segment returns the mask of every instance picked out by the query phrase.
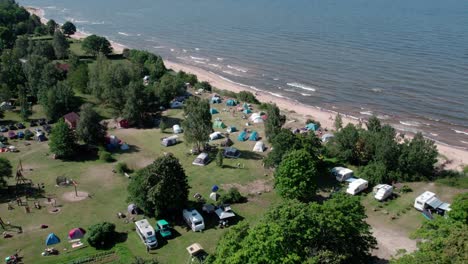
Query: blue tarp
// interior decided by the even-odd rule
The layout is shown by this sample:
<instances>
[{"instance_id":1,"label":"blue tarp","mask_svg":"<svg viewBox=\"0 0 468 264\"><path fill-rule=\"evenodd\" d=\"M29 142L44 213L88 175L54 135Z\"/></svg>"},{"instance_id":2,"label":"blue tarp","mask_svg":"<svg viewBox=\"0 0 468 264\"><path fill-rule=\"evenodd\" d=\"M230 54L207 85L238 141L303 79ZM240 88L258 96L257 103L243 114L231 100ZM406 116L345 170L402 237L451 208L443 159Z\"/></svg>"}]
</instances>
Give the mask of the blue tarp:
<instances>
[{"instance_id":1,"label":"blue tarp","mask_svg":"<svg viewBox=\"0 0 468 264\"><path fill-rule=\"evenodd\" d=\"M310 131L310 130L314 131L318 130L319 126L318 125L313 123L310 123L306 125L306 129Z\"/></svg>"},{"instance_id":2,"label":"blue tarp","mask_svg":"<svg viewBox=\"0 0 468 264\"><path fill-rule=\"evenodd\" d=\"M239 134L238 139L240 141L245 141L246 139L247 133L244 131L243 131Z\"/></svg>"},{"instance_id":3,"label":"blue tarp","mask_svg":"<svg viewBox=\"0 0 468 264\"><path fill-rule=\"evenodd\" d=\"M258 133L255 131L253 131L250 135L249 140L252 141L257 141L258 139Z\"/></svg>"},{"instance_id":4,"label":"blue tarp","mask_svg":"<svg viewBox=\"0 0 468 264\"><path fill-rule=\"evenodd\" d=\"M60 239L53 233L50 233L47 237L45 242L47 246L56 244L60 243Z\"/></svg>"}]
</instances>

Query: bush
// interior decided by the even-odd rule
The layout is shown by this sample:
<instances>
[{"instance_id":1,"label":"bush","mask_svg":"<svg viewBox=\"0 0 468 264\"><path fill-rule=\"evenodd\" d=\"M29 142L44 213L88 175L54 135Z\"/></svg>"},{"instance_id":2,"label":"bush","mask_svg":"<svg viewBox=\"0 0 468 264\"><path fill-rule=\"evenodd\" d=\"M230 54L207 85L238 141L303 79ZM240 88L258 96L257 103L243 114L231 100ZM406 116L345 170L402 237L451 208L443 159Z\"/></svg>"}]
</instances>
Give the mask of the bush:
<instances>
[{"instance_id":1,"label":"bush","mask_svg":"<svg viewBox=\"0 0 468 264\"><path fill-rule=\"evenodd\" d=\"M246 202L246 197L242 196L240 192L239 192L237 188L233 187L228 190L228 192L220 197L220 201L222 204L226 204L241 203Z\"/></svg>"},{"instance_id":2,"label":"bush","mask_svg":"<svg viewBox=\"0 0 468 264\"><path fill-rule=\"evenodd\" d=\"M99 153L99 159L102 161L106 162L110 162L114 161L113 157L112 157L111 153L108 152L104 150L100 150Z\"/></svg>"},{"instance_id":3,"label":"bush","mask_svg":"<svg viewBox=\"0 0 468 264\"><path fill-rule=\"evenodd\" d=\"M258 104L260 103L257 99L254 94L248 91L242 91L237 94L237 99L241 101L253 104Z\"/></svg>"},{"instance_id":4,"label":"bush","mask_svg":"<svg viewBox=\"0 0 468 264\"><path fill-rule=\"evenodd\" d=\"M403 185L401 188L401 193L408 193L414 191L407 185Z\"/></svg>"},{"instance_id":5,"label":"bush","mask_svg":"<svg viewBox=\"0 0 468 264\"><path fill-rule=\"evenodd\" d=\"M95 248L99 249L106 248L110 246L114 243L116 236L115 228L115 224L107 222L103 222L90 226L88 232L88 236L87 240L90 245Z\"/></svg>"},{"instance_id":6,"label":"bush","mask_svg":"<svg viewBox=\"0 0 468 264\"><path fill-rule=\"evenodd\" d=\"M216 162L217 166L223 168L223 149L219 149L219 150L216 156Z\"/></svg>"},{"instance_id":7,"label":"bush","mask_svg":"<svg viewBox=\"0 0 468 264\"><path fill-rule=\"evenodd\" d=\"M24 131L25 135L24 138L27 140L31 140L34 136L34 135L31 131L27 129L27 130Z\"/></svg>"},{"instance_id":8,"label":"bush","mask_svg":"<svg viewBox=\"0 0 468 264\"><path fill-rule=\"evenodd\" d=\"M116 164L115 169L118 172L116 173L122 174L130 172L130 170L127 165L127 164L123 162L120 162Z\"/></svg>"}]
</instances>

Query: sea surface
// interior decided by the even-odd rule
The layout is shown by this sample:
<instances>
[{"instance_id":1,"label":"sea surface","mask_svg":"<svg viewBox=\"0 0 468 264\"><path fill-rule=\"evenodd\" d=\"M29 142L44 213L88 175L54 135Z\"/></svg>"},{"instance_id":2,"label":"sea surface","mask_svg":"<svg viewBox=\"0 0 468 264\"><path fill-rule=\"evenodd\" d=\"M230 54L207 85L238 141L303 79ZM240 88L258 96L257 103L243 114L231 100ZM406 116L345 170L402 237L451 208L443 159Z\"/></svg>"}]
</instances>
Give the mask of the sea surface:
<instances>
[{"instance_id":1,"label":"sea surface","mask_svg":"<svg viewBox=\"0 0 468 264\"><path fill-rule=\"evenodd\" d=\"M34 0L20 0L20 4L43 8L46 16L62 23L67 20L74 22L80 31L102 35L130 47L152 51L172 61L198 66L213 72L228 80L281 97L362 118L375 114L403 131L413 132L422 131L424 135L438 141L460 147L468 148L468 0L227 0Z\"/></svg>"}]
</instances>

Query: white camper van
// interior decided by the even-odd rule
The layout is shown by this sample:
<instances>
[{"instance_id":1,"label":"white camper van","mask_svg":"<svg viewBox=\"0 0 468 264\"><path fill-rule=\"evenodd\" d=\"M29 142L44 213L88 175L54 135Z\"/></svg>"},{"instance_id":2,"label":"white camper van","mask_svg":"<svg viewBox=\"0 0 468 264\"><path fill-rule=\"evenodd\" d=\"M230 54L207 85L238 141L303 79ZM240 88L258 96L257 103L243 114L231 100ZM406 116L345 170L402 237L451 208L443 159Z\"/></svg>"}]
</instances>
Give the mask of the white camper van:
<instances>
[{"instance_id":1,"label":"white camper van","mask_svg":"<svg viewBox=\"0 0 468 264\"><path fill-rule=\"evenodd\" d=\"M353 171L347 168L341 167L334 167L331 171L332 175L337 179L335 180L342 182L348 179L353 177Z\"/></svg>"},{"instance_id":2,"label":"white camper van","mask_svg":"<svg viewBox=\"0 0 468 264\"><path fill-rule=\"evenodd\" d=\"M353 195L355 195L364 190L367 189L368 185L368 181L367 181L363 179L357 179L351 182L350 182L346 191L346 193Z\"/></svg>"},{"instance_id":3,"label":"white camper van","mask_svg":"<svg viewBox=\"0 0 468 264\"><path fill-rule=\"evenodd\" d=\"M158 245L155 232L154 229L149 223L147 219L143 219L135 222L136 227L136 231L145 245L150 248L156 248Z\"/></svg>"},{"instance_id":4,"label":"white camper van","mask_svg":"<svg viewBox=\"0 0 468 264\"><path fill-rule=\"evenodd\" d=\"M374 198L379 201L382 201L392 195L393 191L393 186L386 184L378 184L378 185L374 187L373 192L374 190Z\"/></svg>"},{"instance_id":5,"label":"white camper van","mask_svg":"<svg viewBox=\"0 0 468 264\"><path fill-rule=\"evenodd\" d=\"M205 227L204 220L203 218L197 210L193 209L184 209L183 212L183 217L186 222L193 231L202 231Z\"/></svg>"},{"instance_id":6,"label":"white camper van","mask_svg":"<svg viewBox=\"0 0 468 264\"><path fill-rule=\"evenodd\" d=\"M424 193L418 196L415 200L414 206L417 210L422 211L428 209L437 211L438 213L443 215L446 212L451 210L450 205L439 200L435 193L429 192L430 191L425 191Z\"/></svg>"}]
</instances>

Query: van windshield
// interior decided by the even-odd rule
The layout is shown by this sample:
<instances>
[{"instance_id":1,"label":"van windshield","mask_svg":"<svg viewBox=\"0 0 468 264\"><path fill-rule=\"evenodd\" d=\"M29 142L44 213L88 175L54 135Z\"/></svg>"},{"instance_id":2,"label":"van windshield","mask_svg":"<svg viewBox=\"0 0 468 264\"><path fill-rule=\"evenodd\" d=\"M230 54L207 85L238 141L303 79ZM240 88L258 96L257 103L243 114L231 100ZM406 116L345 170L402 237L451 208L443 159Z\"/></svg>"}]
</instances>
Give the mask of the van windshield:
<instances>
[{"instance_id":1,"label":"van windshield","mask_svg":"<svg viewBox=\"0 0 468 264\"><path fill-rule=\"evenodd\" d=\"M156 237L154 236L148 236L147 239L148 242L155 242L156 241Z\"/></svg>"},{"instance_id":2,"label":"van windshield","mask_svg":"<svg viewBox=\"0 0 468 264\"><path fill-rule=\"evenodd\" d=\"M194 224L195 225L197 226L202 224L202 221L195 221Z\"/></svg>"}]
</instances>

